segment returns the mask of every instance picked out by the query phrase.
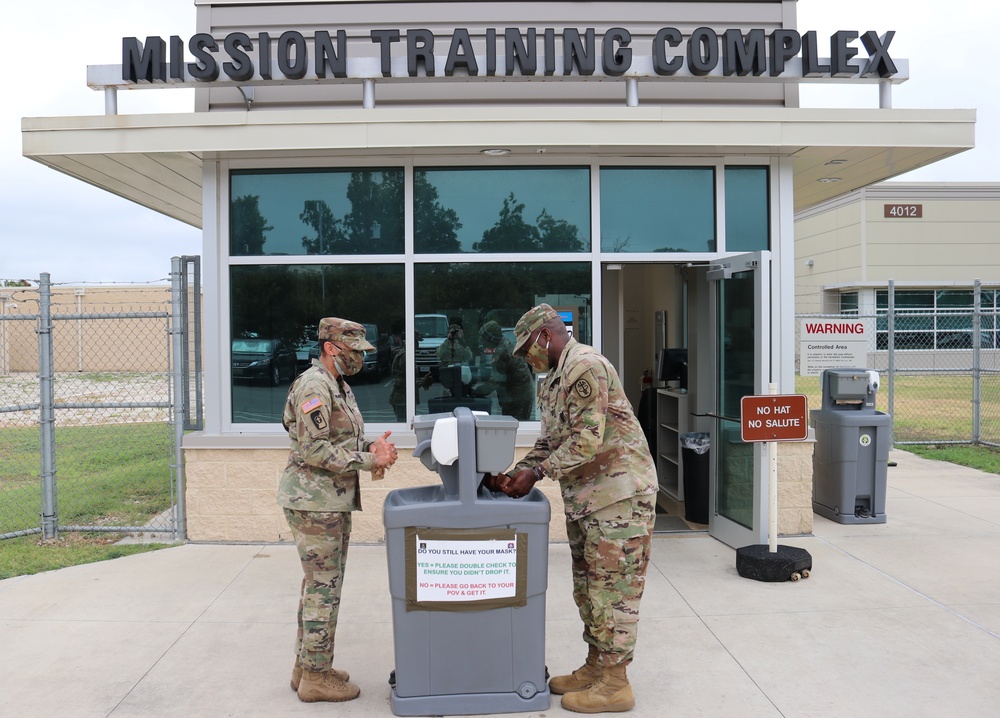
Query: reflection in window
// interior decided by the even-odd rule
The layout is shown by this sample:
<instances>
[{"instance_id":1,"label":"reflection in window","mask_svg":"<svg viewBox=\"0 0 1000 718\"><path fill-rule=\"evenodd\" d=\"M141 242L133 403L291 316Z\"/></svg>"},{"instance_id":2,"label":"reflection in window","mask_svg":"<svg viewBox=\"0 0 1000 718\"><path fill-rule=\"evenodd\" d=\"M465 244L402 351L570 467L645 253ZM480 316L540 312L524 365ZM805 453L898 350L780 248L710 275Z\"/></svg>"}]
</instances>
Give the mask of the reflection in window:
<instances>
[{"instance_id":1,"label":"reflection in window","mask_svg":"<svg viewBox=\"0 0 1000 718\"><path fill-rule=\"evenodd\" d=\"M231 175L230 236L230 254L234 256L396 254L404 252L403 170L357 170L233 171Z\"/></svg>"},{"instance_id":2,"label":"reflection in window","mask_svg":"<svg viewBox=\"0 0 1000 718\"><path fill-rule=\"evenodd\" d=\"M524 263L416 264L415 269L415 323L419 342L415 352L417 382L415 397L417 414L451 411L455 406L462 405L496 414L505 413L523 420L537 420L535 378L522 360L511 361L508 355L514 343L514 326L522 314L536 304L546 302L564 312L568 325L579 340L592 344L591 272L589 262L571 263Z\"/></svg>"},{"instance_id":3,"label":"reflection in window","mask_svg":"<svg viewBox=\"0 0 1000 718\"><path fill-rule=\"evenodd\" d=\"M316 332L320 319L326 316L338 316L365 324L367 338L377 349L366 356L363 372L349 380L366 422L390 422L395 420L390 398L390 374L393 349L401 342L404 324L404 272L402 263L385 265L231 266L230 298L232 337L232 422L237 423L279 423L291 378L309 366L311 356L318 356ZM255 358L238 350L252 346L284 347L272 356L262 354ZM264 362L250 366L251 361Z\"/></svg>"},{"instance_id":4,"label":"reflection in window","mask_svg":"<svg viewBox=\"0 0 1000 718\"><path fill-rule=\"evenodd\" d=\"M590 250L590 177L588 168L537 168L493 169L460 168L456 169L416 169L414 177L414 245L416 253L505 253L582 252Z\"/></svg>"},{"instance_id":5,"label":"reflection in window","mask_svg":"<svg viewBox=\"0 0 1000 718\"><path fill-rule=\"evenodd\" d=\"M760 251L769 249L769 210L768 171L766 167L741 167L732 166L724 168L725 188L726 244L726 251Z\"/></svg>"},{"instance_id":6,"label":"reflection in window","mask_svg":"<svg viewBox=\"0 0 1000 718\"><path fill-rule=\"evenodd\" d=\"M606 252L701 252L716 251L714 168L605 168L600 171L601 195L601 251Z\"/></svg>"}]
</instances>

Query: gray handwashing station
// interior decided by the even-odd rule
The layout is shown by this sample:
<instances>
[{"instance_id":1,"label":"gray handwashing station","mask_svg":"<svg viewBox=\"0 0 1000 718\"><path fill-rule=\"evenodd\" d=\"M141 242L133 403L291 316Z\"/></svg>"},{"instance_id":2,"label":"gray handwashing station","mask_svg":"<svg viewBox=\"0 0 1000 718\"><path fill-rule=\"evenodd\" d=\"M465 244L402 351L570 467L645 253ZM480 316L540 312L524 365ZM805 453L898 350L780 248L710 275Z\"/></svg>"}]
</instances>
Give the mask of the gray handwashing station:
<instances>
[{"instance_id":1,"label":"gray handwashing station","mask_svg":"<svg viewBox=\"0 0 1000 718\"><path fill-rule=\"evenodd\" d=\"M393 490L385 499L384 512L390 592L392 601L395 668L390 678L392 711L397 716L487 714L548 710L551 701L544 658L545 612L550 504L537 488L518 500L480 486L484 473L501 473L512 464L518 421L512 417L486 415L458 406L452 412L418 416L413 420L417 443L414 453L425 467L440 474L441 484Z\"/></svg>"}]
</instances>

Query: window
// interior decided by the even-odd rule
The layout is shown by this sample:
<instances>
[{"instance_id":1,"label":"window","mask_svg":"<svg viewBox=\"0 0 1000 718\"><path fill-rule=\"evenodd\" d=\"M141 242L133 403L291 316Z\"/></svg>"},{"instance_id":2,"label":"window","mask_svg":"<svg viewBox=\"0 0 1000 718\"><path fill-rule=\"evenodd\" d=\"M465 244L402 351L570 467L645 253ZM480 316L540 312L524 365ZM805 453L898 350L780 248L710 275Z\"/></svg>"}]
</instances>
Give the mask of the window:
<instances>
[{"instance_id":1,"label":"window","mask_svg":"<svg viewBox=\"0 0 1000 718\"><path fill-rule=\"evenodd\" d=\"M458 169L416 169L414 179L414 247L417 254L442 253L498 253L589 252L591 244L590 219L590 174L588 168L519 168L499 170L492 169L462 168Z\"/></svg>"},{"instance_id":2,"label":"window","mask_svg":"<svg viewBox=\"0 0 1000 718\"><path fill-rule=\"evenodd\" d=\"M592 279L597 261L591 215L592 175L590 166L476 167L415 167L411 174L399 167L238 170L230 171L229 237L231 422L280 424L289 382L318 356L316 329L322 316L339 316L362 323L376 349L365 358L364 371L350 382L367 424L405 422L411 406L420 414L448 410L460 404L537 421L536 380L523 362L504 362L504 347L513 345L513 328L522 313L541 301L556 307L577 339L593 344ZM716 166L612 167L600 169L601 251L632 253L711 252L716 250ZM747 251L769 246L767 167L726 167L727 247ZM470 255L467 262L442 261L438 255ZM406 237L406 211L412 212L412 238ZM405 311L409 300L414 314L408 323ZM416 336L403 336L410 321ZM409 193L414 206L404 206Z\"/></svg>"},{"instance_id":3,"label":"window","mask_svg":"<svg viewBox=\"0 0 1000 718\"><path fill-rule=\"evenodd\" d=\"M415 325L419 342L415 350L417 383L415 398L418 414L449 411L457 405L465 405L495 414L510 414L521 420L538 420L535 404L535 378L523 360L504 356L503 348L512 349L514 341L514 326L522 314L536 304L546 302L563 312L569 326L577 338L586 343L592 342L591 265L587 262L563 263L519 263L416 264L415 269ZM490 322L495 322L501 333L501 344L481 330Z\"/></svg>"},{"instance_id":4,"label":"window","mask_svg":"<svg viewBox=\"0 0 1000 718\"><path fill-rule=\"evenodd\" d=\"M857 290L850 292L842 292L839 296L839 310L841 314L858 314L859 308L859 299Z\"/></svg>"},{"instance_id":5,"label":"window","mask_svg":"<svg viewBox=\"0 0 1000 718\"><path fill-rule=\"evenodd\" d=\"M725 168L726 250L731 251L756 251L769 249L769 206L768 169L764 167L742 167L730 166Z\"/></svg>"},{"instance_id":6,"label":"window","mask_svg":"<svg viewBox=\"0 0 1000 718\"><path fill-rule=\"evenodd\" d=\"M710 252L716 250L714 169L710 167L673 168L604 168L600 170L601 194L601 250L605 252L626 253Z\"/></svg>"},{"instance_id":7,"label":"window","mask_svg":"<svg viewBox=\"0 0 1000 718\"><path fill-rule=\"evenodd\" d=\"M310 353L318 357L316 332L320 318L337 315L366 325L366 337L377 348L366 356L363 372L350 383L366 422L390 422L395 420L390 400L389 375L394 341L402 336L404 308L404 273L402 264L374 265L231 266L231 307L232 419L233 423L280 423L290 380L310 365ZM244 350L265 347L257 353Z\"/></svg>"},{"instance_id":8,"label":"window","mask_svg":"<svg viewBox=\"0 0 1000 718\"><path fill-rule=\"evenodd\" d=\"M316 255L401 254L404 250L403 169L356 169L352 170L234 171L230 178L230 255L235 256Z\"/></svg>"},{"instance_id":9,"label":"window","mask_svg":"<svg viewBox=\"0 0 1000 718\"><path fill-rule=\"evenodd\" d=\"M973 345L974 294L972 290L927 290L896 290L895 295L895 326L894 349L970 349ZM997 291L983 289L980 296L981 318L980 348L1000 347L997 334L996 311ZM877 349L888 349L888 290L876 291L877 321Z\"/></svg>"}]
</instances>

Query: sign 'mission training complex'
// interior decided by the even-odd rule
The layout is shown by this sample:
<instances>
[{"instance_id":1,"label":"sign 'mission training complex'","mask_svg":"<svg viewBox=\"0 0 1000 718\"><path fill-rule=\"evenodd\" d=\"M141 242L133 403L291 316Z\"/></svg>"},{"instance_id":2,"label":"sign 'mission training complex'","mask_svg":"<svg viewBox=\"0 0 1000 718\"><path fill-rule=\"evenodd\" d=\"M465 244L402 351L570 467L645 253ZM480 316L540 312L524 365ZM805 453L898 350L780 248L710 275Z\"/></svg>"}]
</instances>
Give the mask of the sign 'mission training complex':
<instances>
[{"instance_id":1,"label":"sign 'mission training complex'","mask_svg":"<svg viewBox=\"0 0 1000 718\"><path fill-rule=\"evenodd\" d=\"M594 29L485 29L485 52L477 55L469 29L455 28L449 37L423 29L371 29L369 41L378 47L378 57L349 58L347 32L318 30L310 37L292 29L275 38L264 31L253 37L243 32L232 32L220 41L208 33L195 34L185 43L181 37L148 36L144 44L134 37L122 38L121 79L126 83L209 83L221 80L236 82L282 82L309 79L339 80L403 77L435 77L441 68L445 77L487 77L628 76L704 78L710 76L732 77L889 79L900 71L888 52L895 31L879 36L876 32L838 31L829 38L829 58L820 58L820 42L815 31L800 33L793 29L716 30L706 27L696 28L686 40L679 28L661 27L643 54L633 54L633 35L625 28L610 28L598 39ZM853 42L859 39L868 57L862 61Z\"/></svg>"}]
</instances>

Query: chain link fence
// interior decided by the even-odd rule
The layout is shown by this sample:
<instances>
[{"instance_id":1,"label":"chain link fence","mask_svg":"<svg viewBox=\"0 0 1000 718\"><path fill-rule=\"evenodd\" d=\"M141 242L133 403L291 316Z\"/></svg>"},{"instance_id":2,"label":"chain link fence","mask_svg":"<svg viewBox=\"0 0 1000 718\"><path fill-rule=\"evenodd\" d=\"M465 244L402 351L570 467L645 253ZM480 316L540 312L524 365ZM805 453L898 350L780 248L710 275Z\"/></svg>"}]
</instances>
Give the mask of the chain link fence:
<instances>
[{"instance_id":1,"label":"chain link fence","mask_svg":"<svg viewBox=\"0 0 1000 718\"><path fill-rule=\"evenodd\" d=\"M796 315L797 367L803 368L802 343L807 323L827 323L839 325L847 321L864 325L867 344L864 368L879 370L881 386L876 397L876 408L893 416L893 444L979 444L1000 447L1000 318L997 307L988 301L984 307L977 300L972 308L923 310L895 309L891 295L886 309L874 313L812 314ZM796 379L796 390L808 397L810 407L821 407L820 376L805 376L800 372Z\"/></svg>"},{"instance_id":2,"label":"chain link fence","mask_svg":"<svg viewBox=\"0 0 1000 718\"><path fill-rule=\"evenodd\" d=\"M39 533L43 539L55 538L60 531L152 534L161 539L183 539L183 477L179 446L184 424L196 426L201 414L188 409L200 403L200 373L189 369L183 338L191 314L190 295L191 264L175 258L170 285L111 285L76 287L52 284L44 274L36 285L4 288L0 335L0 539Z\"/></svg>"}]
</instances>

